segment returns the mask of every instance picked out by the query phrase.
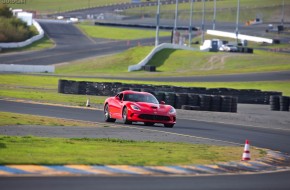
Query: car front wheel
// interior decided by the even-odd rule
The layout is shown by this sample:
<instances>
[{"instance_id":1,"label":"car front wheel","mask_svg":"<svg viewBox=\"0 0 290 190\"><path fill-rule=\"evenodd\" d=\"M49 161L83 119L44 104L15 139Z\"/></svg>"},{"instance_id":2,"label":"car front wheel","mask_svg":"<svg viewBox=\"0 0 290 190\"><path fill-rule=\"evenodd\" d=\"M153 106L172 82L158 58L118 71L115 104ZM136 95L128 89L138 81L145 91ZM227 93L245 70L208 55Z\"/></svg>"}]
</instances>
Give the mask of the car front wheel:
<instances>
[{"instance_id":1,"label":"car front wheel","mask_svg":"<svg viewBox=\"0 0 290 190\"><path fill-rule=\"evenodd\" d=\"M104 110L104 118L105 122L114 122L117 120L112 118L110 116L109 106L110 105L106 104Z\"/></svg>"},{"instance_id":2,"label":"car front wheel","mask_svg":"<svg viewBox=\"0 0 290 190\"><path fill-rule=\"evenodd\" d=\"M128 111L126 107L125 106L122 113L123 123L126 124L132 124L132 122L127 119Z\"/></svg>"}]
</instances>

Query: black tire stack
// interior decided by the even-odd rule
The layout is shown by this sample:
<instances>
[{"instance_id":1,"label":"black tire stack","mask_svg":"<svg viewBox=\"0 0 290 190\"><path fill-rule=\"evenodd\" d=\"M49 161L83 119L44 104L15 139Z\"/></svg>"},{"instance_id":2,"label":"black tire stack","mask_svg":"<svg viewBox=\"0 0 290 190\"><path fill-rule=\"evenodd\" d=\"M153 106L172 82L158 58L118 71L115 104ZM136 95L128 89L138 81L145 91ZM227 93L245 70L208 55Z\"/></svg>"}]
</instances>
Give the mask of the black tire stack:
<instances>
[{"instance_id":1,"label":"black tire stack","mask_svg":"<svg viewBox=\"0 0 290 190\"><path fill-rule=\"evenodd\" d=\"M198 96L200 97L200 110L207 111L209 111L211 107L211 96L209 95L202 95Z\"/></svg>"},{"instance_id":2,"label":"black tire stack","mask_svg":"<svg viewBox=\"0 0 290 190\"><path fill-rule=\"evenodd\" d=\"M228 96L221 96L221 112L231 112L232 110L232 97Z\"/></svg>"},{"instance_id":3,"label":"black tire stack","mask_svg":"<svg viewBox=\"0 0 290 190\"><path fill-rule=\"evenodd\" d=\"M237 113L237 112L238 106L237 108L238 104L238 97L231 97L232 99L231 112L233 113Z\"/></svg>"},{"instance_id":4,"label":"black tire stack","mask_svg":"<svg viewBox=\"0 0 290 190\"><path fill-rule=\"evenodd\" d=\"M280 111L289 111L289 97L285 96L280 96Z\"/></svg>"},{"instance_id":5,"label":"black tire stack","mask_svg":"<svg viewBox=\"0 0 290 190\"><path fill-rule=\"evenodd\" d=\"M178 93L177 95L176 93L175 108L180 109L182 108L182 105L188 105L188 94L186 93Z\"/></svg>"},{"instance_id":6,"label":"black tire stack","mask_svg":"<svg viewBox=\"0 0 290 190\"><path fill-rule=\"evenodd\" d=\"M142 90L139 88L129 88L129 90L140 92Z\"/></svg>"},{"instance_id":7,"label":"black tire stack","mask_svg":"<svg viewBox=\"0 0 290 190\"><path fill-rule=\"evenodd\" d=\"M192 107L194 106L186 105L182 105L181 108L183 110L193 110Z\"/></svg>"},{"instance_id":8,"label":"black tire stack","mask_svg":"<svg viewBox=\"0 0 290 190\"><path fill-rule=\"evenodd\" d=\"M270 96L270 109L273 111L280 111L280 96Z\"/></svg>"},{"instance_id":9,"label":"black tire stack","mask_svg":"<svg viewBox=\"0 0 290 190\"><path fill-rule=\"evenodd\" d=\"M154 93L154 94L157 99L159 102L164 101L165 101L165 93L163 92L158 92L160 91Z\"/></svg>"},{"instance_id":10,"label":"black tire stack","mask_svg":"<svg viewBox=\"0 0 290 190\"><path fill-rule=\"evenodd\" d=\"M119 87L118 89L118 93L123 91L130 90L130 88L128 87Z\"/></svg>"},{"instance_id":11,"label":"black tire stack","mask_svg":"<svg viewBox=\"0 0 290 190\"><path fill-rule=\"evenodd\" d=\"M64 93L64 90L67 80L61 80L61 78L58 82L58 93Z\"/></svg>"},{"instance_id":12,"label":"black tire stack","mask_svg":"<svg viewBox=\"0 0 290 190\"><path fill-rule=\"evenodd\" d=\"M211 99L212 99L211 109L210 109L211 111L220 112L221 110L221 96L215 95L213 95Z\"/></svg>"},{"instance_id":13,"label":"black tire stack","mask_svg":"<svg viewBox=\"0 0 290 190\"><path fill-rule=\"evenodd\" d=\"M79 92L79 82L68 80L59 80L58 87L58 91L59 93L72 94L78 94Z\"/></svg>"},{"instance_id":14,"label":"black tire stack","mask_svg":"<svg viewBox=\"0 0 290 190\"><path fill-rule=\"evenodd\" d=\"M164 99L166 103L166 104L170 105L174 107L175 105L175 97L176 99L175 93L166 92L165 95L165 99Z\"/></svg>"},{"instance_id":15,"label":"black tire stack","mask_svg":"<svg viewBox=\"0 0 290 190\"><path fill-rule=\"evenodd\" d=\"M153 95L155 95L155 92L149 88L141 88L141 90L140 88L141 92L145 92L149 93Z\"/></svg>"},{"instance_id":16,"label":"black tire stack","mask_svg":"<svg viewBox=\"0 0 290 190\"><path fill-rule=\"evenodd\" d=\"M83 94L83 95L87 94L87 82L83 81L79 82L78 94Z\"/></svg>"},{"instance_id":17,"label":"black tire stack","mask_svg":"<svg viewBox=\"0 0 290 190\"><path fill-rule=\"evenodd\" d=\"M290 97L284 96L270 96L270 109L273 111L289 111L290 101Z\"/></svg>"},{"instance_id":18,"label":"black tire stack","mask_svg":"<svg viewBox=\"0 0 290 190\"><path fill-rule=\"evenodd\" d=\"M188 105L197 106L201 106L199 104L200 100L199 99L199 95L195 94L188 94Z\"/></svg>"},{"instance_id":19,"label":"black tire stack","mask_svg":"<svg viewBox=\"0 0 290 190\"><path fill-rule=\"evenodd\" d=\"M144 68L145 71L151 72L155 72L156 70L156 66L149 65L145 65Z\"/></svg>"}]
</instances>

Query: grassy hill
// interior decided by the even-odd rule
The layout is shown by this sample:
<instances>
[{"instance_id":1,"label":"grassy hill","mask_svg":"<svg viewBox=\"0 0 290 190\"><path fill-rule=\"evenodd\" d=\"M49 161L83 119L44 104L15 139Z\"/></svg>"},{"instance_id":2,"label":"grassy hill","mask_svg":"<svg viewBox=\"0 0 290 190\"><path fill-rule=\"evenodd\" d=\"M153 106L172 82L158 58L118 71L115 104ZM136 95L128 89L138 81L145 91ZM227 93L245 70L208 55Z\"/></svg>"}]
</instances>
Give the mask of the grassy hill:
<instances>
[{"instance_id":1,"label":"grassy hill","mask_svg":"<svg viewBox=\"0 0 290 190\"><path fill-rule=\"evenodd\" d=\"M290 66L289 62L290 56L289 54L277 53L255 50L254 54L227 53L221 52L216 53L210 52L189 51L181 50L174 50L166 49L159 52L154 56L148 64L157 66L157 73L150 73L142 71L128 73L127 70L129 65L137 64L139 62L150 52L153 47L136 47L124 52L113 55L106 56L77 61L70 63L71 64L60 65L56 67L56 74L82 75L103 76L123 76L132 77L141 76L145 77L174 76L185 76L202 75L223 74L247 73L256 72L268 72L275 71L290 70Z\"/></svg>"}]
</instances>

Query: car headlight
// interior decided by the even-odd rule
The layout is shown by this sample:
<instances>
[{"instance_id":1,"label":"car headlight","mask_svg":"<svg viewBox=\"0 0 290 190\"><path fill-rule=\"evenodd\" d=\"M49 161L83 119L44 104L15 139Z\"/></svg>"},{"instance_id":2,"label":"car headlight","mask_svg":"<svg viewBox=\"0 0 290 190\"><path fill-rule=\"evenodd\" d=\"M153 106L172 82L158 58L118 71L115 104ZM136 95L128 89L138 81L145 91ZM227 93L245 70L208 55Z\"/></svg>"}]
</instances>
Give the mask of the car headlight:
<instances>
[{"instance_id":1,"label":"car headlight","mask_svg":"<svg viewBox=\"0 0 290 190\"><path fill-rule=\"evenodd\" d=\"M136 111L140 111L140 108L139 107L135 105L131 105L131 108Z\"/></svg>"},{"instance_id":2,"label":"car headlight","mask_svg":"<svg viewBox=\"0 0 290 190\"><path fill-rule=\"evenodd\" d=\"M176 113L176 110L172 107L169 112L169 114L173 114Z\"/></svg>"}]
</instances>

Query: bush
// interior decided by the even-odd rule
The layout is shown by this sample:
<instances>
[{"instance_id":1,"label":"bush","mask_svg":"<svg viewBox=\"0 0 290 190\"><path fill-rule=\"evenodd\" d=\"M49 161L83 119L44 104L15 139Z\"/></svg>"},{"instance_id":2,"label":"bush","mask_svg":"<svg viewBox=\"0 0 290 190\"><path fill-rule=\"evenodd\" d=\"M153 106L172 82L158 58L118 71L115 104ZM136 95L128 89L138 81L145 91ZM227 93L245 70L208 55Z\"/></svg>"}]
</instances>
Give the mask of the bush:
<instances>
[{"instance_id":1,"label":"bush","mask_svg":"<svg viewBox=\"0 0 290 190\"><path fill-rule=\"evenodd\" d=\"M24 41L36 34L36 32L32 27L28 27L26 23L19 19L15 17L13 17L11 12L7 6L3 5L0 4L0 42L17 42Z\"/></svg>"},{"instance_id":2,"label":"bush","mask_svg":"<svg viewBox=\"0 0 290 190\"><path fill-rule=\"evenodd\" d=\"M3 4L0 4L0 17L10 18L14 15L13 14L9 9L10 8Z\"/></svg>"}]
</instances>

